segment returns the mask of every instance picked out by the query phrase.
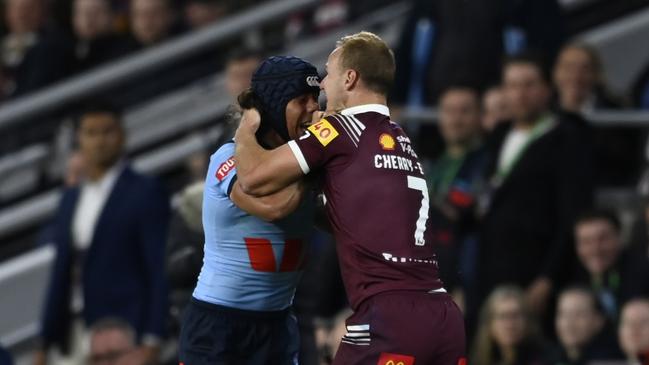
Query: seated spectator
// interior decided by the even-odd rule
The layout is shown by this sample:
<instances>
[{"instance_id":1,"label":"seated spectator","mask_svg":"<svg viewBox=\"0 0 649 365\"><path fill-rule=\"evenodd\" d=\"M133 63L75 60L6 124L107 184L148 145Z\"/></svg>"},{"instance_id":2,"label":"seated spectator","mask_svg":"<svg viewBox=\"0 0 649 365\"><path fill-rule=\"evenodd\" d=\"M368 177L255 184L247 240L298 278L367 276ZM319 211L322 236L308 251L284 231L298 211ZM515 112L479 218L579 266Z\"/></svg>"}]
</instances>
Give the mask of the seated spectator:
<instances>
[{"instance_id":1,"label":"seated spectator","mask_svg":"<svg viewBox=\"0 0 649 365\"><path fill-rule=\"evenodd\" d=\"M8 83L8 97L14 97L27 94L58 80L67 74L71 57L71 51L62 37L52 29L45 29L45 22L46 14L44 0L6 0L4 4L4 13L8 33L0 39L0 66L4 68L6 79Z\"/></svg>"},{"instance_id":2,"label":"seated spectator","mask_svg":"<svg viewBox=\"0 0 649 365\"><path fill-rule=\"evenodd\" d=\"M646 257L634 254L628 249L623 248L620 231L621 227L618 218L612 213L605 211L592 211L581 215L577 220L574 227L575 242L579 265L573 281L591 287L600 299L607 315L611 320L616 321L621 307L627 300L640 295L649 295L649 263Z\"/></svg>"},{"instance_id":3,"label":"seated spectator","mask_svg":"<svg viewBox=\"0 0 649 365\"><path fill-rule=\"evenodd\" d=\"M603 67L597 50L589 45L577 43L572 43L562 48L560 52L554 70L553 79L558 95L558 104L561 109L577 114L586 113L598 109L616 109L621 107L620 103L612 98L607 92Z\"/></svg>"},{"instance_id":4,"label":"seated spectator","mask_svg":"<svg viewBox=\"0 0 649 365\"><path fill-rule=\"evenodd\" d=\"M635 299L628 302L622 309L621 318L618 335L620 345L630 364L645 364L649 363L649 299Z\"/></svg>"},{"instance_id":5,"label":"seated spectator","mask_svg":"<svg viewBox=\"0 0 649 365\"><path fill-rule=\"evenodd\" d=\"M551 364L563 364L567 365L588 364L594 361L621 359L621 354L616 342L614 331L608 326L605 313L596 295L588 287L572 287L562 291L558 298L557 312L555 320L555 324L559 342L558 352L551 357Z\"/></svg>"},{"instance_id":6,"label":"seated spectator","mask_svg":"<svg viewBox=\"0 0 649 365\"><path fill-rule=\"evenodd\" d=\"M228 8L225 2L221 0L188 0L184 8L185 21L191 30L196 30L215 23L217 21L223 17L228 13Z\"/></svg>"},{"instance_id":7,"label":"seated spectator","mask_svg":"<svg viewBox=\"0 0 649 365\"><path fill-rule=\"evenodd\" d=\"M455 86L446 90L441 96L439 106L440 112L439 127L445 146L445 152L427 168L427 181L433 214L439 215L438 226L440 237L436 252L439 257L441 277L447 289L453 293L457 303L463 308L463 289L473 278L472 271L475 266L477 252L475 232L475 201L485 166L486 158L481 139L480 98L478 91L467 86Z\"/></svg>"},{"instance_id":8,"label":"seated spectator","mask_svg":"<svg viewBox=\"0 0 649 365\"><path fill-rule=\"evenodd\" d=\"M0 347L0 365L13 365L13 361L11 356L1 345Z\"/></svg>"},{"instance_id":9,"label":"seated spectator","mask_svg":"<svg viewBox=\"0 0 649 365\"><path fill-rule=\"evenodd\" d=\"M46 295L41 326L41 345L35 359L35 364L47 364L47 350L57 346L66 357L74 361L85 357L84 340L88 328L101 319L107 317L118 317L128 322L137 331L138 349L129 356L135 363L137 359L156 360L160 341L165 333L168 300L167 283L164 272L164 257L169 210L167 196L158 182L135 172L124 159L124 142L126 138L119 111L109 106L98 104L87 108L79 118L78 136L79 149L84 161L84 178L78 185L64 190L52 227L51 237L56 251L52 272Z\"/></svg>"},{"instance_id":10,"label":"seated spectator","mask_svg":"<svg viewBox=\"0 0 649 365\"><path fill-rule=\"evenodd\" d=\"M482 108L483 112L482 123L482 127L485 131L490 132L500 123L511 119L512 117L502 86L495 86L487 89L482 99Z\"/></svg>"},{"instance_id":11,"label":"seated spectator","mask_svg":"<svg viewBox=\"0 0 649 365\"><path fill-rule=\"evenodd\" d=\"M89 334L90 340L89 365L114 365L123 364L122 359L136 350L136 341L135 332L131 326L126 322L118 318L108 318L97 321L91 328Z\"/></svg>"},{"instance_id":12,"label":"seated spectator","mask_svg":"<svg viewBox=\"0 0 649 365\"><path fill-rule=\"evenodd\" d=\"M134 39L139 47L144 48L154 45L166 39L171 36L174 19L173 12L170 4L170 0L130 0L130 14L131 32Z\"/></svg>"},{"instance_id":13,"label":"seated spectator","mask_svg":"<svg viewBox=\"0 0 649 365\"><path fill-rule=\"evenodd\" d=\"M536 323L531 313L527 308L523 291L516 287L508 286L502 286L495 289L489 296L482 309L480 320L471 357L471 364L478 365L531 365L542 364L543 353Z\"/></svg>"},{"instance_id":14,"label":"seated spectator","mask_svg":"<svg viewBox=\"0 0 649 365\"><path fill-rule=\"evenodd\" d=\"M128 52L128 47L124 39L117 36L113 33L113 15L109 0L74 0L72 19L74 34L76 39L75 48L75 59L76 61L73 72L77 73L89 69L107 61L120 57Z\"/></svg>"}]
</instances>

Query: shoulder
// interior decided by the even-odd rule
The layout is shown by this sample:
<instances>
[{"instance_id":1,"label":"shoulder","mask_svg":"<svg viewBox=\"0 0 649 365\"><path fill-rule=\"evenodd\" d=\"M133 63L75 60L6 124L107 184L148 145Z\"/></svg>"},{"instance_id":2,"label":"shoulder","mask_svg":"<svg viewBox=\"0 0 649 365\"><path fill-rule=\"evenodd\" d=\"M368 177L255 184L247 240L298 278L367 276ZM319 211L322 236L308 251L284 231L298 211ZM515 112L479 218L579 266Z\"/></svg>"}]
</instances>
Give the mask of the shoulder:
<instances>
[{"instance_id":1,"label":"shoulder","mask_svg":"<svg viewBox=\"0 0 649 365\"><path fill-rule=\"evenodd\" d=\"M233 159L235 151L235 144L233 140L229 140L223 144L211 155L210 160L210 164L218 163L222 163L227 161Z\"/></svg>"}]
</instances>

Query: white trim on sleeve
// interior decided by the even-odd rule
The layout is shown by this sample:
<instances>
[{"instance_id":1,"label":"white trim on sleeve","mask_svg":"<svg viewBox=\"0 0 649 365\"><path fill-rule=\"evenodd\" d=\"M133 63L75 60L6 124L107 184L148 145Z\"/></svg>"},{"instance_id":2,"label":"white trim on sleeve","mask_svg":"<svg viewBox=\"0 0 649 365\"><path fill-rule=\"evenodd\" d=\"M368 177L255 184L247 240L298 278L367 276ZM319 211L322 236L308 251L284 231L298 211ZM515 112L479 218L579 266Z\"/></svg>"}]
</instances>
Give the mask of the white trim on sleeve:
<instances>
[{"instance_id":1,"label":"white trim on sleeve","mask_svg":"<svg viewBox=\"0 0 649 365\"><path fill-rule=\"evenodd\" d=\"M296 158L302 171L305 175L309 173L310 169L304 156L302 152L297 144L294 140L288 141L288 145Z\"/></svg>"}]
</instances>

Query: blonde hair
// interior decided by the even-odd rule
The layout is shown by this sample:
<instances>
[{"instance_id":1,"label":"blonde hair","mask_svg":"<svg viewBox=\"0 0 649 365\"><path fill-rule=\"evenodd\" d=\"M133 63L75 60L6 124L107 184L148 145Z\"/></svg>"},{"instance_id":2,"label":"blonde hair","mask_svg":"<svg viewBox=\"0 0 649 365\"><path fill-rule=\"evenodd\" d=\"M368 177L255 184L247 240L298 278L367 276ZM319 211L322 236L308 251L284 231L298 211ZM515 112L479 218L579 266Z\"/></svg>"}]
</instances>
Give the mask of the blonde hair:
<instances>
[{"instance_id":1,"label":"blonde hair","mask_svg":"<svg viewBox=\"0 0 649 365\"><path fill-rule=\"evenodd\" d=\"M343 37L337 42L336 47L341 49L340 58L341 65L343 69L352 69L359 73L361 79L366 87L372 91L383 95L387 95L394 81L395 65L394 54L387 44L378 35L365 31Z\"/></svg>"},{"instance_id":2,"label":"blonde hair","mask_svg":"<svg viewBox=\"0 0 649 365\"><path fill-rule=\"evenodd\" d=\"M506 299L512 299L516 300L524 313L525 327L525 332L524 339L537 339L539 331L535 321L527 307L523 291L519 287L512 285L502 285L493 290L483 305L480 314L479 323L471 356L471 363L475 365L492 365L495 361L495 353L496 345L491 333L491 325L494 319L494 310L496 303Z\"/></svg>"}]
</instances>

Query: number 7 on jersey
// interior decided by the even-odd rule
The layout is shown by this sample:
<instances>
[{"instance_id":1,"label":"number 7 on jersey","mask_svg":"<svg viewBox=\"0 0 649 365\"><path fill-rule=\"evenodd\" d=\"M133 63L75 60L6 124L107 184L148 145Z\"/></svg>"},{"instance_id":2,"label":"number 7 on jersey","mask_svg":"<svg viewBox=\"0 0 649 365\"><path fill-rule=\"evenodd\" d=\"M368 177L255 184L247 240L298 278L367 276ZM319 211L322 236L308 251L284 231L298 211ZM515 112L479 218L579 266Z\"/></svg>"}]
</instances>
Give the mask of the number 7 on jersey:
<instances>
[{"instance_id":1,"label":"number 7 on jersey","mask_svg":"<svg viewBox=\"0 0 649 365\"><path fill-rule=\"evenodd\" d=\"M428 219L429 205L429 195L427 185L425 179L409 175L407 176L408 188L420 191L422 192L422 197L421 206L419 211L419 215L418 219L416 223L416 229L414 235L415 241L415 245L420 246L425 245L424 233L426 229L426 223Z\"/></svg>"}]
</instances>

